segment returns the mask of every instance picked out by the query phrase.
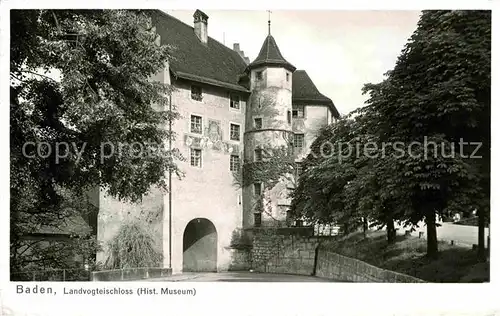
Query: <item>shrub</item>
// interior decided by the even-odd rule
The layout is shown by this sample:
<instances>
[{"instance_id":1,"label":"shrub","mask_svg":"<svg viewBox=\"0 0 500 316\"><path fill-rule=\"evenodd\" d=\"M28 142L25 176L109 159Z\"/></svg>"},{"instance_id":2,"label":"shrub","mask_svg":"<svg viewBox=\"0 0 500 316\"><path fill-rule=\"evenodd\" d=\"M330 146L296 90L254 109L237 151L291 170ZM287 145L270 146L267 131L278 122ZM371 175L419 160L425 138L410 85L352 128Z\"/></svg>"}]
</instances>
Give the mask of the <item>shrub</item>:
<instances>
[{"instance_id":1,"label":"shrub","mask_svg":"<svg viewBox=\"0 0 500 316\"><path fill-rule=\"evenodd\" d=\"M109 255L104 266L108 269L139 268L137 267L155 267L160 266L163 259L163 255L155 247L154 237L147 228L143 226L139 221L125 223L122 225L117 233L108 243Z\"/></svg>"}]
</instances>

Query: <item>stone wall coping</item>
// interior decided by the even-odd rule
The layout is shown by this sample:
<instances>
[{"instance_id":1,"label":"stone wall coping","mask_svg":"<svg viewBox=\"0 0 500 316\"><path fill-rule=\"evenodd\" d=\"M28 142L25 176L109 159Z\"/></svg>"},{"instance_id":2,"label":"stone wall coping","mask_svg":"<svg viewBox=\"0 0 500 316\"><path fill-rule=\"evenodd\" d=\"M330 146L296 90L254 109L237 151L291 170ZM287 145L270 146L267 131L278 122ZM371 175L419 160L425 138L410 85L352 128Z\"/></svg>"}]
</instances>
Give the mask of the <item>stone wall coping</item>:
<instances>
[{"instance_id":1,"label":"stone wall coping","mask_svg":"<svg viewBox=\"0 0 500 316\"><path fill-rule=\"evenodd\" d=\"M169 276L172 275L172 268L152 267L142 267L140 268L132 268L116 269L96 271L92 272L92 281L128 281L146 279Z\"/></svg>"},{"instance_id":2,"label":"stone wall coping","mask_svg":"<svg viewBox=\"0 0 500 316\"><path fill-rule=\"evenodd\" d=\"M359 264L363 265L368 268L376 269L382 272L386 273L390 275L398 276L402 278L411 280L416 283L426 283L427 281L418 278L405 274L390 270L387 270L370 264L361 260L345 256L342 255L324 248L325 247L321 247L320 252L328 253L333 254L338 256L342 259L348 260L355 264Z\"/></svg>"}]
</instances>

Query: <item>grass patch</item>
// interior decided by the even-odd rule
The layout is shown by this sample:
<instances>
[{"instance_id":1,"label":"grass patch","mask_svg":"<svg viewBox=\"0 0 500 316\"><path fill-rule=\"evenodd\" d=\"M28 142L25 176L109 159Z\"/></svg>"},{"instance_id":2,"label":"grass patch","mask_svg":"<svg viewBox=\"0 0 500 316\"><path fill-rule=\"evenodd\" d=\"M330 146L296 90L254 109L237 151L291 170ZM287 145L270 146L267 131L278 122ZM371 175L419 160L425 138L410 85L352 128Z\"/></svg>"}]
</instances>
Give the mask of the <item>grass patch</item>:
<instances>
[{"instance_id":1,"label":"grass patch","mask_svg":"<svg viewBox=\"0 0 500 316\"><path fill-rule=\"evenodd\" d=\"M395 244L391 245L387 244L385 231L375 231L367 234L367 239L360 233L352 234L329 243L325 245L328 249L342 255L364 261L377 267L402 273L431 282L451 283L462 282L489 282L489 264L479 264L474 250L457 246L452 246L444 242L438 243L439 254L438 258L433 260L426 257L426 240L413 237L398 236Z\"/></svg>"}]
</instances>

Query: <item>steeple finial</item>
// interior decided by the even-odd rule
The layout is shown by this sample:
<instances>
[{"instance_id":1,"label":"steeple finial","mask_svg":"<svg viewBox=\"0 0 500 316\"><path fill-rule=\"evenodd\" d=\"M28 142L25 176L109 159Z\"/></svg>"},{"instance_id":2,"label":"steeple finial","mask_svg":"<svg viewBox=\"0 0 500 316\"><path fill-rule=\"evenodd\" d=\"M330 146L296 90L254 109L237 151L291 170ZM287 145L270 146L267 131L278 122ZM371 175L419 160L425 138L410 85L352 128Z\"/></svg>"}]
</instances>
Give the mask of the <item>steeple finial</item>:
<instances>
[{"instance_id":1,"label":"steeple finial","mask_svg":"<svg viewBox=\"0 0 500 316\"><path fill-rule=\"evenodd\" d=\"M267 10L268 14L268 35L272 34L271 33L271 13L273 13L269 10Z\"/></svg>"}]
</instances>

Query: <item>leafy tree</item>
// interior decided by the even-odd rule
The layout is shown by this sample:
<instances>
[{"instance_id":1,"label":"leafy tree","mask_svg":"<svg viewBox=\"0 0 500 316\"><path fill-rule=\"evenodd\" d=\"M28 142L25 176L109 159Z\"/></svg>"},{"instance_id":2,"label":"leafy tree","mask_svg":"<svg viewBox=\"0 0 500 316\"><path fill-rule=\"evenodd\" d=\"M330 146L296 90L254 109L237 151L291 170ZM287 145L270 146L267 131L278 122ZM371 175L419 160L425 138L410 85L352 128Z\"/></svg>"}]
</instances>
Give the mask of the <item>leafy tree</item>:
<instances>
[{"instance_id":1,"label":"leafy tree","mask_svg":"<svg viewBox=\"0 0 500 316\"><path fill-rule=\"evenodd\" d=\"M168 95L172 88L150 79L163 68L170 55L171 47L157 44L158 39L148 11L114 10L11 10L10 110L11 148L11 256L15 256L20 236L33 229L32 224L44 221L45 225L57 225L54 219L65 215L62 209L64 197L60 192L61 188L79 198L95 187L105 188L111 195L125 201L138 202L154 185L166 190L165 174L170 171L181 176L174 159L181 158L177 151L164 148L164 141L174 137L165 126L179 116L175 110L168 110ZM44 147L34 146L44 143Z\"/></svg>"},{"instance_id":2,"label":"leafy tree","mask_svg":"<svg viewBox=\"0 0 500 316\"><path fill-rule=\"evenodd\" d=\"M393 70L387 72L385 80L377 84L367 84L362 91L369 94L367 105L324 131L313 145L305 163L306 171L301 177L292 204L294 210L319 221L337 221L346 226L356 226L367 218L377 224L387 226L389 243L395 240L394 219L412 227L424 219L427 227L427 255L434 258L437 254L436 216L464 209L478 208L479 214L479 257L484 261L484 221L489 209L490 121L490 45L491 15L489 11L425 11L422 15L417 28L399 57ZM360 156L348 154L348 146L375 144ZM461 142L481 142L480 159L471 158L476 146L463 147ZM325 142L333 144L333 155L325 159L320 150Z\"/></svg>"},{"instance_id":3,"label":"leafy tree","mask_svg":"<svg viewBox=\"0 0 500 316\"><path fill-rule=\"evenodd\" d=\"M387 80L377 85L367 85L363 90L370 93L369 105L359 112L368 116L368 122L377 130L381 141L411 143L415 141L423 143L426 136L428 143L438 143L438 149L420 146L413 156L407 155L394 161L394 167L403 178L400 186L408 193L412 206L405 219L413 223L424 218L427 226L428 242L428 255L435 256L437 251L435 216L465 208L476 208L483 214L488 211L489 189L489 125L490 101L491 15L489 11L424 11L416 30L403 50L393 70L387 73ZM481 159L474 159L470 157L475 147L460 148L460 140L467 142L482 142ZM478 241L484 251L484 236ZM449 155L453 152L462 154Z\"/></svg>"}]
</instances>

